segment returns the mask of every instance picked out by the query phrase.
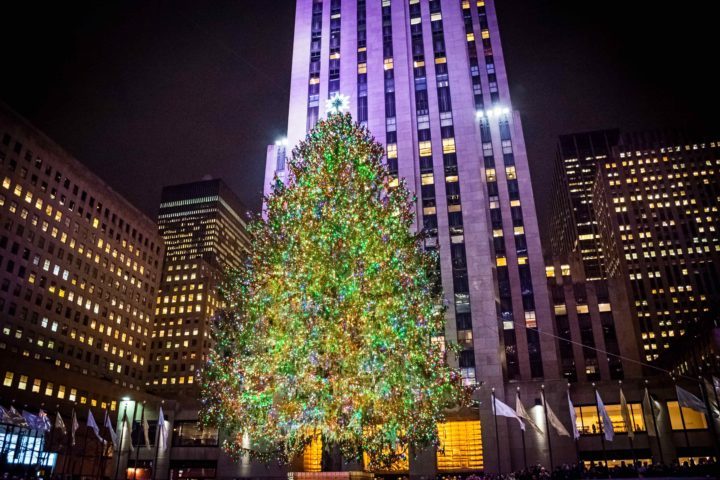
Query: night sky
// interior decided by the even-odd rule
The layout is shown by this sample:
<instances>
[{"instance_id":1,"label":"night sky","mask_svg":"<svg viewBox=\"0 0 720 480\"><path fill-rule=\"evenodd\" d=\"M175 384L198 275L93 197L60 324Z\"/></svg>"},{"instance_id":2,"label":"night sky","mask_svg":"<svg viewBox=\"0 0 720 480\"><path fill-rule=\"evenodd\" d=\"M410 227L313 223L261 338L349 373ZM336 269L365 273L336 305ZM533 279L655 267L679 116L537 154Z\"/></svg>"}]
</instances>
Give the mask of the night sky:
<instances>
[{"instance_id":1,"label":"night sky","mask_svg":"<svg viewBox=\"0 0 720 480\"><path fill-rule=\"evenodd\" d=\"M0 98L41 129L154 219L162 185L198 180L206 174L223 178L250 208L259 209L266 147L286 131L294 10L294 0L260 1L127 1L41 2L17 0L3 3L0 36ZM546 216L550 173L558 134L612 127L633 130L682 127L720 136L718 81L711 71L717 64L718 42L713 2L678 2L615 0L596 2L533 0L497 0L514 108L521 110L541 223Z\"/></svg>"}]
</instances>

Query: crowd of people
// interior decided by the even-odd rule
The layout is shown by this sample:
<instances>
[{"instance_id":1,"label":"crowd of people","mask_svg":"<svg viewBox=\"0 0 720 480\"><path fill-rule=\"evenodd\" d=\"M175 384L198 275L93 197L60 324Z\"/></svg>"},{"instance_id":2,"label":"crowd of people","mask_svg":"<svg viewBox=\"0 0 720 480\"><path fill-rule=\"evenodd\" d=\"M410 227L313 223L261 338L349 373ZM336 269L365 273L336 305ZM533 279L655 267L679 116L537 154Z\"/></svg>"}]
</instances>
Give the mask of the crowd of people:
<instances>
[{"instance_id":1,"label":"crowd of people","mask_svg":"<svg viewBox=\"0 0 720 480\"><path fill-rule=\"evenodd\" d=\"M671 464L640 462L634 465L623 462L616 466L608 467L601 463L592 463L564 464L551 471L540 465L536 465L525 469L505 474L496 475L488 474L464 477L443 475L438 480L574 480L591 479L624 478L675 478L679 477L720 479L720 463L701 460L697 464L692 460L681 464L676 462Z\"/></svg>"}]
</instances>

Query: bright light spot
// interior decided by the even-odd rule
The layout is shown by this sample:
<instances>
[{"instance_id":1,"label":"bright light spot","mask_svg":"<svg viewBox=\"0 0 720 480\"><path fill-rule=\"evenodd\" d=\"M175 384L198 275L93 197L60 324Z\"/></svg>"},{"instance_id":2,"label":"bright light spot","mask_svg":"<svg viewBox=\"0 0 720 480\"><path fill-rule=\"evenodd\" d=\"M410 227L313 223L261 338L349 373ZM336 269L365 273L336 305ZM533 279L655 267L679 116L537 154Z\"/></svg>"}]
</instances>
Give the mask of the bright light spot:
<instances>
[{"instance_id":1,"label":"bright light spot","mask_svg":"<svg viewBox=\"0 0 720 480\"><path fill-rule=\"evenodd\" d=\"M335 93L332 97L327 100L325 107L328 114L339 113L343 113L349 110L349 97L340 93Z\"/></svg>"},{"instance_id":2,"label":"bright light spot","mask_svg":"<svg viewBox=\"0 0 720 480\"><path fill-rule=\"evenodd\" d=\"M503 107L497 106L485 111L480 110L476 112L476 118L481 119L487 117L487 118L498 117L502 115L508 115L511 110L507 107Z\"/></svg>"}]
</instances>

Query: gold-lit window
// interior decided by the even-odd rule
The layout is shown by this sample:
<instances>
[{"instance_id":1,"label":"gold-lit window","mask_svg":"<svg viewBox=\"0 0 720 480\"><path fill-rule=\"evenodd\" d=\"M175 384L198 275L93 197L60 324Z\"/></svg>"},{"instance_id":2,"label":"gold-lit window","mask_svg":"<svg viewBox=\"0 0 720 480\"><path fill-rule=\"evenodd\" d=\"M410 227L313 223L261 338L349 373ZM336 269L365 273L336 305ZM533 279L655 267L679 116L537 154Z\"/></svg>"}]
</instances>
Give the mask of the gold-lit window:
<instances>
[{"instance_id":1,"label":"gold-lit window","mask_svg":"<svg viewBox=\"0 0 720 480\"><path fill-rule=\"evenodd\" d=\"M451 153L455 153L456 150L454 138L450 137L452 138L443 138L442 141L443 153L446 154Z\"/></svg>"},{"instance_id":2,"label":"gold-lit window","mask_svg":"<svg viewBox=\"0 0 720 480\"><path fill-rule=\"evenodd\" d=\"M579 432L584 435L599 434L601 422L598 416L597 405L588 405L586 406L576 406L575 411L577 422L576 426ZM621 404L606 404L606 410L611 421L614 432L619 433L626 433L627 429L621 411ZM634 431L641 432L646 430L641 404L639 403L628 403L628 409L629 419Z\"/></svg>"},{"instance_id":3,"label":"gold-lit window","mask_svg":"<svg viewBox=\"0 0 720 480\"><path fill-rule=\"evenodd\" d=\"M384 61L384 69L386 70L390 70L394 68L393 59L394 58L385 58Z\"/></svg>"},{"instance_id":4,"label":"gold-lit window","mask_svg":"<svg viewBox=\"0 0 720 480\"><path fill-rule=\"evenodd\" d=\"M701 413L686 407L682 407L682 416L677 401L666 402L670 419L672 430L683 430L683 420L685 429L689 430L700 429L707 429L708 425L705 416Z\"/></svg>"},{"instance_id":5,"label":"gold-lit window","mask_svg":"<svg viewBox=\"0 0 720 480\"><path fill-rule=\"evenodd\" d=\"M487 169L486 170L486 177L488 182L492 182L496 181L496 174L495 169L489 168Z\"/></svg>"},{"instance_id":6,"label":"gold-lit window","mask_svg":"<svg viewBox=\"0 0 720 480\"><path fill-rule=\"evenodd\" d=\"M432 154L432 146L430 141L422 141L418 143L419 153L422 158L423 157L431 156Z\"/></svg>"},{"instance_id":7,"label":"gold-lit window","mask_svg":"<svg viewBox=\"0 0 720 480\"><path fill-rule=\"evenodd\" d=\"M555 277L555 270L553 266L546 266L545 270L547 279L548 278L552 278Z\"/></svg>"},{"instance_id":8,"label":"gold-lit window","mask_svg":"<svg viewBox=\"0 0 720 480\"><path fill-rule=\"evenodd\" d=\"M10 371L6 371L3 384L6 387L10 387L12 384L14 376L14 373Z\"/></svg>"},{"instance_id":9,"label":"gold-lit window","mask_svg":"<svg viewBox=\"0 0 720 480\"><path fill-rule=\"evenodd\" d=\"M508 180L512 180L517 178L516 174L516 170L514 166L508 166L510 167L506 167L505 172L506 170L506 177Z\"/></svg>"},{"instance_id":10,"label":"gold-lit window","mask_svg":"<svg viewBox=\"0 0 720 480\"><path fill-rule=\"evenodd\" d=\"M397 158L397 145L396 143L392 143L387 145L386 154L387 152L387 158L389 159L393 159Z\"/></svg>"},{"instance_id":11,"label":"gold-lit window","mask_svg":"<svg viewBox=\"0 0 720 480\"><path fill-rule=\"evenodd\" d=\"M41 384L41 380L39 379L34 379L31 392L32 391L34 393L38 393L40 390Z\"/></svg>"},{"instance_id":12,"label":"gold-lit window","mask_svg":"<svg viewBox=\"0 0 720 480\"><path fill-rule=\"evenodd\" d=\"M424 185L430 185L434 184L434 175L431 173L425 173L421 175L421 184Z\"/></svg>"},{"instance_id":13,"label":"gold-lit window","mask_svg":"<svg viewBox=\"0 0 720 480\"><path fill-rule=\"evenodd\" d=\"M566 264L562 265L561 266L561 275L564 276L569 276L570 274L570 266Z\"/></svg>"},{"instance_id":14,"label":"gold-lit window","mask_svg":"<svg viewBox=\"0 0 720 480\"><path fill-rule=\"evenodd\" d=\"M437 465L438 471L456 471L483 470L483 451L481 431L481 425L479 419L471 421L454 421L437 424L440 443L437 453Z\"/></svg>"},{"instance_id":15,"label":"gold-lit window","mask_svg":"<svg viewBox=\"0 0 720 480\"><path fill-rule=\"evenodd\" d=\"M507 262L506 257L502 256L498 257L497 256L496 263L498 267L507 265Z\"/></svg>"},{"instance_id":16,"label":"gold-lit window","mask_svg":"<svg viewBox=\"0 0 720 480\"><path fill-rule=\"evenodd\" d=\"M367 73L367 64L365 63L361 63L359 64L358 65L358 74L363 74Z\"/></svg>"},{"instance_id":17,"label":"gold-lit window","mask_svg":"<svg viewBox=\"0 0 720 480\"><path fill-rule=\"evenodd\" d=\"M304 449L302 458L303 462L303 471L308 472L320 472L322 469L322 441L320 436L316 436L311 441Z\"/></svg>"},{"instance_id":18,"label":"gold-lit window","mask_svg":"<svg viewBox=\"0 0 720 480\"><path fill-rule=\"evenodd\" d=\"M27 386L28 378L26 375L21 375L19 379L18 386L17 388L20 390L26 390Z\"/></svg>"}]
</instances>

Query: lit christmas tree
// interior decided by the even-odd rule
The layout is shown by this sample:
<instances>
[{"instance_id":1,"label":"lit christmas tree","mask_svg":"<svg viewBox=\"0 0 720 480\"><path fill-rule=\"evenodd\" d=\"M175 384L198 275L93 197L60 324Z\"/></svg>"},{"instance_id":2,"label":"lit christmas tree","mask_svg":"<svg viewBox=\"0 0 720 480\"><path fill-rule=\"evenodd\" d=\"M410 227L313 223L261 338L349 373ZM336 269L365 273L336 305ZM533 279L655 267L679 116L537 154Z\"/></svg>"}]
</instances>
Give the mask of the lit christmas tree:
<instances>
[{"instance_id":1,"label":"lit christmas tree","mask_svg":"<svg viewBox=\"0 0 720 480\"><path fill-rule=\"evenodd\" d=\"M324 445L338 446L344 457L358 459L366 452L372 469L386 468L409 452L407 447L437 444L437 423L443 420L443 410L467 403L468 397L456 371L447 366L442 338L444 319L442 295L436 275L437 255L423 250L421 236L413 234L414 202L403 182L393 186L391 176L381 162L384 149L346 114L334 113L318 124L292 154L287 185L278 180L266 202L266 220L257 219L252 225L253 243L245 269L232 274L222 292L228 308L217 317L213 331L215 345L202 376L203 421L231 433L225 449L237 458L245 452L263 460L295 458L314 439L320 437Z\"/></svg>"}]
</instances>

